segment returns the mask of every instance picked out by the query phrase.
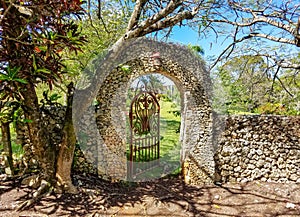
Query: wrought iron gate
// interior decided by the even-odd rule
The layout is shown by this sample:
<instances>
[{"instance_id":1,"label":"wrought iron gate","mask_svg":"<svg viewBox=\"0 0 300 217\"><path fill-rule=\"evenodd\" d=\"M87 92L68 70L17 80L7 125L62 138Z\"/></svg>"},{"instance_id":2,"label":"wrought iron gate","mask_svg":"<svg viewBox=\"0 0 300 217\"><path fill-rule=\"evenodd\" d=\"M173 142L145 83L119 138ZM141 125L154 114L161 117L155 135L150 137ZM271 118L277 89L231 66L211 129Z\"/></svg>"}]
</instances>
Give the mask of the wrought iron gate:
<instances>
[{"instance_id":1,"label":"wrought iron gate","mask_svg":"<svg viewBox=\"0 0 300 217\"><path fill-rule=\"evenodd\" d=\"M130 126L130 142L128 176L132 178L145 172L159 165L159 161L160 137L160 128L159 124L160 120L160 106L158 100L153 92L142 91L135 96L131 103L130 108L129 116Z\"/></svg>"}]
</instances>

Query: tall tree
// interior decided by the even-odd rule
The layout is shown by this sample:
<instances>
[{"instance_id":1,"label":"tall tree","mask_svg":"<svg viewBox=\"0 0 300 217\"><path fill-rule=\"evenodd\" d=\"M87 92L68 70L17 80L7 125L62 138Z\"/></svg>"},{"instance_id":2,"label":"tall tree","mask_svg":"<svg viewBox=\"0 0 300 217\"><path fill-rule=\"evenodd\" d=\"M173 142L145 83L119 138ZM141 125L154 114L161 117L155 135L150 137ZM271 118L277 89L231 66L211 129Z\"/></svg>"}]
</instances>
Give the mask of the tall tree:
<instances>
[{"instance_id":1,"label":"tall tree","mask_svg":"<svg viewBox=\"0 0 300 217\"><path fill-rule=\"evenodd\" d=\"M247 56L235 57L228 61L223 65L219 67L216 71L215 86L216 89L221 89L215 95L215 105L220 109L229 113L247 112L251 112L260 105L264 103L267 99L266 95L268 94L269 90L270 77L267 70L265 70L266 64L262 57L249 56L245 55Z\"/></svg>"},{"instance_id":2,"label":"tall tree","mask_svg":"<svg viewBox=\"0 0 300 217\"><path fill-rule=\"evenodd\" d=\"M214 72L215 90L214 106L219 112L232 113L246 113L244 112L287 114L297 114L296 109L297 105L296 102L299 101L299 78L296 78L291 72L286 72L276 75L281 82L275 83L272 82L277 71L268 69L267 64L262 57L247 55L238 57L234 57L221 66Z\"/></svg>"},{"instance_id":3,"label":"tall tree","mask_svg":"<svg viewBox=\"0 0 300 217\"><path fill-rule=\"evenodd\" d=\"M37 84L42 83L48 83L50 90L56 82L60 82L64 69L62 62L62 52L65 50L79 52L80 48L85 40L81 35L77 24L73 21L76 16L83 12L82 4L81 0L68 2L56 0L41 0L27 1L21 0L13 1L1 0L1 7L2 15L0 19L1 33L1 39L0 56L1 66L0 71L1 101L7 101L12 99L18 101L24 112L25 118L29 121L27 122L29 137L33 146L34 154L40 165L41 169L40 177L46 184L40 189L38 194L47 188L48 186L55 185L56 163L56 148L50 141L49 135L46 131L41 121L41 117L36 89Z\"/></svg>"}]
</instances>

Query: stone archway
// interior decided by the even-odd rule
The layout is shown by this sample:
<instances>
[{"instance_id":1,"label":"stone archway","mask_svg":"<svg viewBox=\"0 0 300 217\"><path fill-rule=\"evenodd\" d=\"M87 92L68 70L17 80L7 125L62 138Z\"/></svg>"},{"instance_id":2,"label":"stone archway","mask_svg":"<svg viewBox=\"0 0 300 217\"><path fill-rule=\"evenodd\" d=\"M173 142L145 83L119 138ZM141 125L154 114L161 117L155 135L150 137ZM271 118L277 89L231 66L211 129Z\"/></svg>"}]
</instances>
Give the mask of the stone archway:
<instances>
[{"instance_id":1,"label":"stone archway","mask_svg":"<svg viewBox=\"0 0 300 217\"><path fill-rule=\"evenodd\" d=\"M152 73L159 73L169 78L174 82L181 94L182 121L181 125L180 140L182 144L181 158L184 166L183 170L185 175L185 180L189 183L195 184L211 182L214 180L214 150L212 140L212 112L210 99L211 89L209 74L205 68L204 62L197 56L185 47L174 44L169 44L145 39L131 42L124 46L118 55L122 57L116 63L114 68L98 78L97 95L98 108L96 112L96 123L98 130L86 144L89 144L85 151L88 159L97 167L98 174L105 177L109 177L115 180L126 179L127 170L126 147L126 129L125 120L126 102L127 91L131 82L138 77ZM88 131L89 135L91 129L87 130L90 126L80 125L87 128L82 131ZM96 142L92 138L98 138Z\"/></svg>"}]
</instances>

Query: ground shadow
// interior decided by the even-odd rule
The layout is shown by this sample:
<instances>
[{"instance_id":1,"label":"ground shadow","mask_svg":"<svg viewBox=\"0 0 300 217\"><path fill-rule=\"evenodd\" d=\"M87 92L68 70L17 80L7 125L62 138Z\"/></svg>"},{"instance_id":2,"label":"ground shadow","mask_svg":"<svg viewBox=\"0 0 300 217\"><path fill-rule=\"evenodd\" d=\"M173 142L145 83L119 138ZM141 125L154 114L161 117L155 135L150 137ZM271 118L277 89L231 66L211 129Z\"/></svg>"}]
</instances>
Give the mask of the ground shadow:
<instances>
[{"instance_id":1,"label":"ground shadow","mask_svg":"<svg viewBox=\"0 0 300 217\"><path fill-rule=\"evenodd\" d=\"M32 190L26 187L15 184L8 188L2 193L1 201L0 216L17 216L129 216L239 216L296 216L300 215L300 186L296 184L262 183L258 182L254 182L242 184L228 184L221 186L214 185L196 186L186 185L179 176L171 176L149 182L133 183L127 182L113 183L101 180L93 176L73 175L74 183L78 186L80 193L76 195L66 194L52 194L43 198L28 209L22 212L14 213L13 208L8 205L23 201L31 198ZM5 186L12 184L6 183Z\"/></svg>"}]
</instances>

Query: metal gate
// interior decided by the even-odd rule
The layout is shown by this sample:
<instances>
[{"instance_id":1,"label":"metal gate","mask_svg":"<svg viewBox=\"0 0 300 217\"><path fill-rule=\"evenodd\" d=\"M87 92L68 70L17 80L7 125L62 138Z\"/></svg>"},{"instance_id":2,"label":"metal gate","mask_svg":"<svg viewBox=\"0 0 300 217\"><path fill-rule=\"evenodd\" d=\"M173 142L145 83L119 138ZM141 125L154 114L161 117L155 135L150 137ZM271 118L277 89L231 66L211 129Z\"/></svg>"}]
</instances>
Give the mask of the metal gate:
<instances>
[{"instance_id":1,"label":"metal gate","mask_svg":"<svg viewBox=\"0 0 300 217\"><path fill-rule=\"evenodd\" d=\"M132 178L158 166L159 162L160 136L160 106L158 100L153 92L142 91L135 96L131 103L130 108L129 116L130 126L130 138L129 163L128 174L130 178Z\"/></svg>"}]
</instances>

